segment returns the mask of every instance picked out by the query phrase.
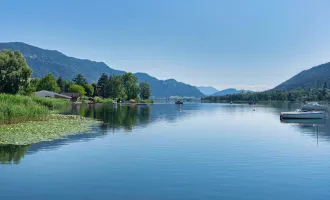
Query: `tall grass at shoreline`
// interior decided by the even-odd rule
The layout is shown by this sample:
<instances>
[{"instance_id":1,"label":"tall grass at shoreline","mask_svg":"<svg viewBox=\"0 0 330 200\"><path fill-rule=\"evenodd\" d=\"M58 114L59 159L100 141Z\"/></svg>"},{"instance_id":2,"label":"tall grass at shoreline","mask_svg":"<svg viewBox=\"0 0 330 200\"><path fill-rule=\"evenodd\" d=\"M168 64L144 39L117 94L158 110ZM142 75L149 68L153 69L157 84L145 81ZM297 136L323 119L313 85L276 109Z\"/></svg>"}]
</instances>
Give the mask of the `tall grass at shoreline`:
<instances>
[{"instance_id":1,"label":"tall grass at shoreline","mask_svg":"<svg viewBox=\"0 0 330 200\"><path fill-rule=\"evenodd\" d=\"M69 105L71 105L71 101L66 99L52 98L46 98L36 97L31 97L33 98L31 99L39 104L52 108L50 107L59 107Z\"/></svg>"},{"instance_id":2,"label":"tall grass at shoreline","mask_svg":"<svg viewBox=\"0 0 330 200\"><path fill-rule=\"evenodd\" d=\"M48 107L52 107L66 105L71 102L66 100L58 99L52 99L33 97L17 95L0 94L0 124L10 124L23 122L28 121L44 120L50 112Z\"/></svg>"}]
</instances>

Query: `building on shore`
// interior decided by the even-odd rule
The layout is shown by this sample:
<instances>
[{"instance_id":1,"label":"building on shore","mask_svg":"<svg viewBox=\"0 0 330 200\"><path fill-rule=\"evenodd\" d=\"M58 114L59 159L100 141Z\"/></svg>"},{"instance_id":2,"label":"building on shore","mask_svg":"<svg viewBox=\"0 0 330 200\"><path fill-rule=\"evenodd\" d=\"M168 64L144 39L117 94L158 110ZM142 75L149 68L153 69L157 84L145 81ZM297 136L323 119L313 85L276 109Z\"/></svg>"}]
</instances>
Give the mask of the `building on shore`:
<instances>
[{"instance_id":1,"label":"building on shore","mask_svg":"<svg viewBox=\"0 0 330 200\"><path fill-rule=\"evenodd\" d=\"M68 99L72 101L72 102L76 102L78 99L79 98L79 94L77 93L67 93L63 92L59 94L60 93L56 93L51 91L42 90L40 91L35 92L35 94L37 97L48 98L57 98Z\"/></svg>"},{"instance_id":2,"label":"building on shore","mask_svg":"<svg viewBox=\"0 0 330 200\"><path fill-rule=\"evenodd\" d=\"M42 90L40 91L35 92L35 94L37 97L50 98L56 98L71 99L71 97L66 95L56 93L51 91Z\"/></svg>"}]
</instances>

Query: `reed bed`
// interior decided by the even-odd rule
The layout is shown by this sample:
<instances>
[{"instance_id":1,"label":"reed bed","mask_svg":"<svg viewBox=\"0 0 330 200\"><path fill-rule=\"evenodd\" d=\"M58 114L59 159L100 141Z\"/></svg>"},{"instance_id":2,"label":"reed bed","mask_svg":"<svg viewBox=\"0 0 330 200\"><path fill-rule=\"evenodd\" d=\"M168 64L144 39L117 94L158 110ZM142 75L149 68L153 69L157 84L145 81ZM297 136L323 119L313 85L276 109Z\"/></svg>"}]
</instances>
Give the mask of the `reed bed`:
<instances>
[{"instance_id":1,"label":"reed bed","mask_svg":"<svg viewBox=\"0 0 330 200\"><path fill-rule=\"evenodd\" d=\"M39 104L49 107L54 107L56 108L64 106L71 105L71 101L66 99L52 98L44 98L36 97L32 97L32 100L38 103Z\"/></svg>"},{"instance_id":2,"label":"reed bed","mask_svg":"<svg viewBox=\"0 0 330 200\"><path fill-rule=\"evenodd\" d=\"M0 124L10 124L23 122L27 121L31 121L44 120L50 112L48 107L57 107L66 105L70 104L70 101L61 99L57 99L43 98L24 96L18 95L0 94Z\"/></svg>"},{"instance_id":3,"label":"reed bed","mask_svg":"<svg viewBox=\"0 0 330 200\"><path fill-rule=\"evenodd\" d=\"M40 104L35 101L30 97L17 95L1 94L0 95L0 124L9 124L22 122L27 121L42 120L49 112L48 108L45 106Z\"/></svg>"}]
</instances>

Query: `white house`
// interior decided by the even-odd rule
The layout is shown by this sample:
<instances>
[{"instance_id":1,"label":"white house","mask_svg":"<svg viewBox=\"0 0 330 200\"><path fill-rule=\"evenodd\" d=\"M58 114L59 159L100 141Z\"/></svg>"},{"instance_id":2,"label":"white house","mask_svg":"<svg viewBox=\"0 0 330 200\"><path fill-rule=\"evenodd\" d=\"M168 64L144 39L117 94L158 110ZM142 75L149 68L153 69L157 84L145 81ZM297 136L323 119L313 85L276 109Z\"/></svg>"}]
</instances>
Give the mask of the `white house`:
<instances>
[{"instance_id":1,"label":"white house","mask_svg":"<svg viewBox=\"0 0 330 200\"><path fill-rule=\"evenodd\" d=\"M42 97L46 98L44 97L53 98L58 98L71 99L71 97L66 95L56 93L51 91L42 90L40 91L35 92L35 95L38 97Z\"/></svg>"}]
</instances>

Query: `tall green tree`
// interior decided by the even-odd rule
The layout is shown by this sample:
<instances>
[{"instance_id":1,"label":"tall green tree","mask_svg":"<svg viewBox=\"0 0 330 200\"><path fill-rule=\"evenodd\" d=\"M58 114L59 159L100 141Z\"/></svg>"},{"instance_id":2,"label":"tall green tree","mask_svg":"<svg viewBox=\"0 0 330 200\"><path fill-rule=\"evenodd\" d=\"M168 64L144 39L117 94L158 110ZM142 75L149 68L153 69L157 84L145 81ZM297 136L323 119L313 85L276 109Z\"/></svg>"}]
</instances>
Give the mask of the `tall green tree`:
<instances>
[{"instance_id":1,"label":"tall green tree","mask_svg":"<svg viewBox=\"0 0 330 200\"><path fill-rule=\"evenodd\" d=\"M55 92L59 92L60 90L59 86L57 84L56 79L52 74L48 74L46 75L42 78L41 78L37 88L38 91L43 90L51 91Z\"/></svg>"},{"instance_id":2,"label":"tall green tree","mask_svg":"<svg viewBox=\"0 0 330 200\"><path fill-rule=\"evenodd\" d=\"M121 76L111 75L108 79L106 86L106 92L108 97L113 98L119 98L121 96L122 90L122 86L121 82L122 82Z\"/></svg>"},{"instance_id":3,"label":"tall green tree","mask_svg":"<svg viewBox=\"0 0 330 200\"><path fill-rule=\"evenodd\" d=\"M31 78L29 83L30 87L32 87L37 88L40 82L40 78Z\"/></svg>"},{"instance_id":4,"label":"tall green tree","mask_svg":"<svg viewBox=\"0 0 330 200\"><path fill-rule=\"evenodd\" d=\"M94 90L93 96L98 96L97 88L97 84L95 83L93 83L92 86Z\"/></svg>"},{"instance_id":5,"label":"tall green tree","mask_svg":"<svg viewBox=\"0 0 330 200\"><path fill-rule=\"evenodd\" d=\"M149 98L151 94L151 91L150 86L147 82L142 82L139 84L139 88L140 98L144 99L142 100L146 99L150 99Z\"/></svg>"},{"instance_id":6,"label":"tall green tree","mask_svg":"<svg viewBox=\"0 0 330 200\"><path fill-rule=\"evenodd\" d=\"M60 92L64 92L65 90L66 85L66 81L60 76L59 77L57 80L57 85L59 86L60 90Z\"/></svg>"},{"instance_id":7,"label":"tall green tree","mask_svg":"<svg viewBox=\"0 0 330 200\"><path fill-rule=\"evenodd\" d=\"M127 100L134 99L136 98L139 92L139 88L137 83L138 79L131 73L125 73L122 77L122 86L124 91L126 95L126 98Z\"/></svg>"},{"instance_id":8,"label":"tall green tree","mask_svg":"<svg viewBox=\"0 0 330 200\"><path fill-rule=\"evenodd\" d=\"M106 90L106 86L108 81L108 77L104 72L99 79L97 85L97 91L98 95L104 98L108 97L107 96Z\"/></svg>"},{"instance_id":9,"label":"tall green tree","mask_svg":"<svg viewBox=\"0 0 330 200\"><path fill-rule=\"evenodd\" d=\"M64 87L64 92L69 92L69 90L70 86L74 84L72 81L66 81L65 88Z\"/></svg>"},{"instance_id":10,"label":"tall green tree","mask_svg":"<svg viewBox=\"0 0 330 200\"><path fill-rule=\"evenodd\" d=\"M70 86L68 90L68 92L77 93L79 93L80 96L86 95L84 94L86 93L84 88L82 86L75 84L74 84Z\"/></svg>"},{"instance_id":11,"label":"tall green tree","mask_svg":"<svg viewBox=\"0 0 330 200\"><path fill-rule=\"evenodd\" d=\"M34 93L35 92L36 92L38 85L40 81L40 79L38 78L30 78L29 83L23 90L20 90L18 94L25 95L30 95Z\"/></svg>"},{"instance_id":12,"label":"tall green tree","mask_svg":"<svg viewBox=\"0 0 330 200\"><path fill-rule=\"evenodd\" d=\"M89 84L86 84L82 87L84 87L86 94L86 96L90 97L93 96L94 92L94 90L93 86Z\"/></svg>"},{"instance_id":13,"label":"tall green tree","mask_svg":"<svg viewBox=\"0 0 330 200\"><path fill-rule=\"evenodd\" d=\"M87 84L86 78L81 74L80 73L78 74L77 75L72 81L76 84L81 86L85 86L83 85Z\"/></svg>"},{"instance_id":14,"label":"tall green tree","mask_svg":"<svg viewBox=\"0 0 330 200\"><path fill-rule=\"evenodd\" d=\"M322 95L323 99L322 100L328 99L327 98L327 89L328 91L327 86L327 82L325 81L323 86Z\"/></svg>"},{"instance_id":15,"label":"tall green tree","mask_svg":"<svg viewBox=\"0 0 330 200\"><path fill-rule=\"evenodd\" d=\"M0 93L9 93L14 94L18 93L21 88L27 87L29 79L30 78L32 73L32 69L30 68L26 62L25 58L23 56L20 52L16 51L2 50L4 51L0 51Z\"/></svg>"}]
</instances>

